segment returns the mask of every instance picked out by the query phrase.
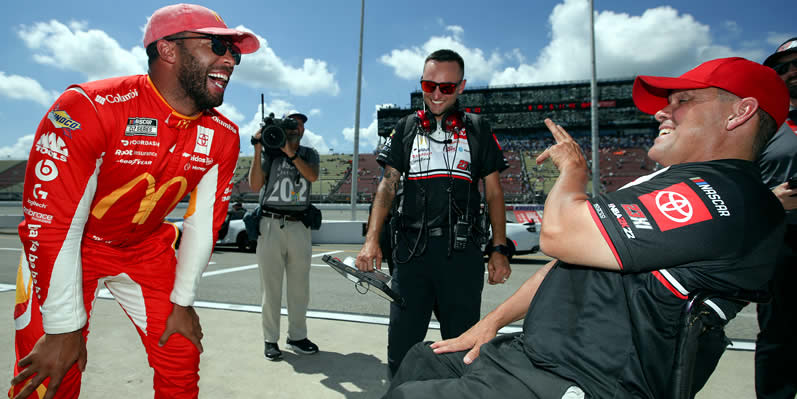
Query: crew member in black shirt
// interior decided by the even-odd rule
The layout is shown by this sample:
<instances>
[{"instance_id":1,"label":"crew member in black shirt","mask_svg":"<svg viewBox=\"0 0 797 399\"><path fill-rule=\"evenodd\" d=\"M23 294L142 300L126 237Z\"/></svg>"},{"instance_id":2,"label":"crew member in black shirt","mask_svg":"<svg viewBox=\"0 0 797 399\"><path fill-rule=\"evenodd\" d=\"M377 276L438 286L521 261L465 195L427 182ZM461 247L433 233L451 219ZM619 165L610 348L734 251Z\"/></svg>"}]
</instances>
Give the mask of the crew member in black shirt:
<instances>
[{"instance_id":1,"label":"crew member in black shirt","mask_svg":"<svg viewBox=\"0 0 797 399\"><path fill-rule=\"evenodd\" d=\"M677 78L638 76L632 94L638 109L654 115L660 123L659 134L647 155L666 167L615 192L590 198L585 194L588 172L580 147L561 126L545 120L557 143L538 156L538 164L550 158L561 172L546 201L541 233L541 249L555 259L528 280L514 295L457 339L413 346L392 382L388 398L475 398L498 397L549 398L660 398L669 396L679 317L688 294L700 288L723 292L765 290L784 229L784 212L772 192L762 183L754 160L788 113L788 94L782 80L770 69L740 57L711 60ZM732 319L743 305L714 299L707 307L720 319ZM522 333L495 337L499 328L525 317Z\"/></svg>"},{"instance_id":2,"label":"crew member in black shirt","mask_svg":"<svg viewBox=\"0 0 797 399\"><path fill-rule=\"evenodd\" d=\"M404 356L411 346L424 339L433 310L440 323L442 338L452 338L458 336L479 321L485 267L479 234L477 230L481 199L478 187L479 180L484 178L486 199L492 229L493 243L487 269L489 284L502 284L509 278L511 271L507 257L509 253L505 235L505 207L499 173L508 167L495 137L485 119L458 109L457 97L465 89L464 60L453 50L438 50L429 55L425 61L421 83L425 109L401 119L376 159L385 169L372 207L365 243L357 258L357 267L366 272L381 267L382 256L392 256L394 265L392 288L404 298L404 307L391 304L388 337L388 363L390 376L396 372ZM392 254L381 254L379 239L387 213L393 206L394 197L398 203L391 221L395 243ZM403 175L402 196L395 195Z\"/></svg>"}]
</instances>

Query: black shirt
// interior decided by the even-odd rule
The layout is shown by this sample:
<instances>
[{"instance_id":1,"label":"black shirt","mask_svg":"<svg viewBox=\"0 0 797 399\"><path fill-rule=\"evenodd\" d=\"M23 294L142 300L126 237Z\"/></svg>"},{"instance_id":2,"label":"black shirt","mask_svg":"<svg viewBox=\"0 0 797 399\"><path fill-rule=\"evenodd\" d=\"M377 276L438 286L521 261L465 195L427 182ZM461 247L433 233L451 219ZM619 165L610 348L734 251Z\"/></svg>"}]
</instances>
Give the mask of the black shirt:
<instances>
[{"instance_id":1,"label":"black shirt","mask_svg":"<svg viewBox=\"0 0 797 399\"><path fill-rule=\"evenodd\" d=\"M544 279L525 318L523 343L524 351L534 364L574 381L594 398L627 397L659 398L668 396L680 315L689 292L699 288L731 292L737 289L763 290L771 276L783 232L783 211L777 200L762 183L755 164L739 159L676 165L642 178L643 182L591 200L593 218L615 253L622 270L618 272L558 263ZM714 299L708 306L728 321L742 308L739 304Z\"/></svg>"},{"instance_id":2,"label":"black shirt","mask_svg":"<svg viewBox=\"0 0 797 399\"><path fill-rule=\"evenodd\" d=\"M478 129L474 127L472 122L466 122L465 128L455 133L437 132L438 134L427 134L418 127L414 114L401 118L376 159L382 166L389 165L405 175L401 214L411 226L419 227L424 224L430 227L449 225L449 190L454 201L454 206L451 210L451 219L456 220L468 209L472 218L478 213L480 198L478 187L478 180L496 171L500 172L508 167L496 139L485 119L479 117L480 125ZM471 154L468 135L478 135L478 154ZM408 154L404 134L413 135L411 150ZM466 121L473 117L466 113ZM411 123L409 130L404 126Z\"/></svg>"}]
</instances>

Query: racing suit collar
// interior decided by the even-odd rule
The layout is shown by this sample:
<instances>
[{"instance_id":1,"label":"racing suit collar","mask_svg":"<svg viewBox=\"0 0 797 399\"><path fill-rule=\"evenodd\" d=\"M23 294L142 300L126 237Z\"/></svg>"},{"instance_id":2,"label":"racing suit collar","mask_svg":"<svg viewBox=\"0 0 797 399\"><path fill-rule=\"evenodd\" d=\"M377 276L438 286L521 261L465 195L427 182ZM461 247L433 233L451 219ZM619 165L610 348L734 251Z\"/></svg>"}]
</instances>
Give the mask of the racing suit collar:
<instances>
[{"instance_id":1,"label":"racing suit collar","mask_svg":"<svg viewBox=\"0 0 797 399\"><path fill-rule=\"evenodd\" d=\"M167 116L166 122L169 127L181 129L185 129L191 126L193 121L197 120L205 111L201 111L192 116L187 116L178 112L168 104L152 81L150 76L147 74L147 80L153 91L163 104L171 111L171 115Z\"/></svg>"}]
</instances>

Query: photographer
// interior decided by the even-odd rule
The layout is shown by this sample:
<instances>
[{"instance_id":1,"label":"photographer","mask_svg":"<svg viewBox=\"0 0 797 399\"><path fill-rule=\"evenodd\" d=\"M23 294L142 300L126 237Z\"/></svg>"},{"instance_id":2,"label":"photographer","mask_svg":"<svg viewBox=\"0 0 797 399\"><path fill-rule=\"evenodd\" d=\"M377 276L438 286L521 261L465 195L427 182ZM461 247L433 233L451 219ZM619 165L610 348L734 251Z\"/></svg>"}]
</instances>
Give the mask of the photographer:
<instances>
[{"instance_id":1,"label":"photographer","mask_svg":"<svg viewBox=\"0 0 797 399\"><path fill-rule=\"evenodd\" d=\"M283 273L287 274L287 302L289 326L287 344L298 353L311 354L318 352L318 347L307 338L306 313L309 297L309 275L311 256L311 231L302 221L302 217L310 206L311 183L319 178L319 155L314 149L299 144L304 132L304 125L308 118L302 113L294 112L281 119L274 119L273 114L265 121L265 126L252 137L255 152L249 175L249 183L252 189L260 191L261 215L256 253L261 277L262 295L262 322L265 345L264 355L269 360L279 360L282 356L278 343L280 331L280 314Z\"/></svg>"}]
</instances>

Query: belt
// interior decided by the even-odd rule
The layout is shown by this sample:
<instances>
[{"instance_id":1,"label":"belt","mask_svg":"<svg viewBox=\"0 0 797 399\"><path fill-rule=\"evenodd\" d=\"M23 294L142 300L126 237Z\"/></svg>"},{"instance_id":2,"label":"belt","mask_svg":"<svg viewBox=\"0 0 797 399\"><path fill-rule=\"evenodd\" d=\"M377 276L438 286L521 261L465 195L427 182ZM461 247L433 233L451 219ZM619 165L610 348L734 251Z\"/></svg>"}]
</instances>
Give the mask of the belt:
<instances>
[{"instance_id":1,"label":"belt","mask_svg":"<svg viewBox=\"0 0 797 399\"><path fill-rule=\"evenodd\" d=\"M291 216L280 214L270 212L266 211L261 211L262 216L269 217L275 219L293 221L301 221L301 219L293 216Z\"/></svg>"},{"instance_id":2,"label":"belt","mask_svg":"<svg viewBox=\"0 0 797 399\"><path fill-rule=\"evenodd\" d=\"M443 236L444 232L444 228L442 227L431 227L430 229L429 227L427 232L429 237L438 237ZM413 228L411 227L406 229L415 233L420 232L418 231L423 229Z\"/></svg>"}]
</instances>

